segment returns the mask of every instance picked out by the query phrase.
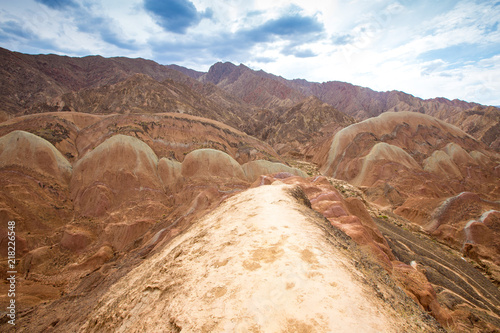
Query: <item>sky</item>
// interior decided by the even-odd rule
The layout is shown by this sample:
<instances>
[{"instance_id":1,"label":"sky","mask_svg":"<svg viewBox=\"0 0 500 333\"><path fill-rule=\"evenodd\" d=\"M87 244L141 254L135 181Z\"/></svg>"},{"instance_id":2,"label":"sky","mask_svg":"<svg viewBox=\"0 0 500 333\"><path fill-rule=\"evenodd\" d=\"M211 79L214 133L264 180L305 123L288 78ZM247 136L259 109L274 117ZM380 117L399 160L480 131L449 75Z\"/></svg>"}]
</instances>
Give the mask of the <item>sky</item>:
<instances>
[{"instance_id":1,"label":"sky","mask_svg":"<svg viewBox=\"0 0 500 333\"><path fill-rule=\"evenodd\" d=\"M0 0L0 46L9 50L32 54L57 54L73 56L100 55L107 57L120 56L151 59L161 64L175 64L205 72L216 62L228 61L238 65L242 63L255 70L261 70L290 79L300 78L315 82L343 81L381 91L398 90L423 98L443 97L500 106L500 1L469 0L465 1L435 0L298 0L294 1L270 0L17 0Z\"/></svg>"}]
</instances>

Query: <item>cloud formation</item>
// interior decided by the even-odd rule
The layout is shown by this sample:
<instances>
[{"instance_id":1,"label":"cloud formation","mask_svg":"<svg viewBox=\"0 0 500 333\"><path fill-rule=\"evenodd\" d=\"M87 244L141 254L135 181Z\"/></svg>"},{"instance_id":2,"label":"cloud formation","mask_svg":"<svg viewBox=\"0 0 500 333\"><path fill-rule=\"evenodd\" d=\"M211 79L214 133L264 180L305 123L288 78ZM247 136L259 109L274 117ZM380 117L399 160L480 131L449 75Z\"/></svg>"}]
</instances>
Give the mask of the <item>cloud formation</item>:
<instances>
[{"instance_id":1,"label":"cloud formation","mask_svg":"<svg viewBox=\"0 0 500 333\"><path fill-rule=\"evenodd\" d=\"M301 78L319 82L331 80L344 81L378 90L400 90L425 98L438 97L457 98L489 104L500 105L500 96L495 92L500 91L498 58L500 54L500 2L477 0L410 1L406 0L355 1L337 2L318 0L294 0L293 5L286 0L249 2L244 0L225 2L198 0L24 0L17 2L6 2L0 12L0 46L16 51L32 53L57 53L78 56L93 54L149 58L164 64L173 63L199 70L207 70L210 65L218 61L240 63L292 79Z\"/></svg>"},{"instance_id":2,"label":"cloud formation","mask_svg":"<svg viewBox=\"0 0 500 333\"><path fill-rule=\"evenodd\" d=\"M313 17L301 16L298 14L293 14L291 15L283 16L276 19L272 19L253 29L249 32L258 40L264 36L279 36L286 37L323 32L323 24Z\"/></svg>"},{"instance_id":3,"label":"cloud formation","mask_svg":"<svg viewBox=\"0 0 500 333\"><path fill-rule=\"evenodd\" d=\"M37 2L45 5L50 8L58 10L64 9L70 7L78 7L78 4L72 0L34 0Z\"/></svg>"},{"instance_id":4,"label":"cloud formation","mask_svg":"<svg viewBox=\"0 0 500 333\"><path fill-rule=\"evenodd\" d=\"M153 16L158 24L163 27L167 31L183 34L186 33L187 29L192 26L196 26L203 18L212 18L212 10L208 9L203 12L198 12L193 3L187 0L168 0L164 1L152 0L144 0L144 9Z\"/></svg>"}]
</instances>

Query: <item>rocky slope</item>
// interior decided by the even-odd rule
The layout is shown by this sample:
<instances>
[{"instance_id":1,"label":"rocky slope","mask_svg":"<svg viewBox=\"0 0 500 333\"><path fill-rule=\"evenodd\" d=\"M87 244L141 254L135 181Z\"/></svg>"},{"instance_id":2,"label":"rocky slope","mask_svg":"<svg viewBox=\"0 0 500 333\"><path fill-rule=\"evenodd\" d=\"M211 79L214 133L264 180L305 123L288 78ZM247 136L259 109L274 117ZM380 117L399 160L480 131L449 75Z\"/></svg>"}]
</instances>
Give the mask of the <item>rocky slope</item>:
<instances>
[{"instance_id":1,"label":"rocky slope","mask_svg":"<svg viewBox=\"0 0 500 333\"><path fill-rule=\"evenodd\" d=\"M284 82L274 79L274 76L268 76L263 72L256 72L241 64L237 66L231 63L217 63L210 67L209 71L197 79L203 82L209 82L214 84L254 106L262 108L290 107L304 99L306 96L287 86Z\"/></svg>"},{"instance_id":2,"label":"rocky slope","mask_svg":"<svg viewBox=\"0 0 500 333\"><path fill-rule=\"evenodd\" d=\"M277 152L281 155L286 155L306 160L311 159L316 149L324 143L324 140L330 137L339 130L354 123L354 119L337 110L313 96L312 96L291 107L287 108L279 108L275 112L263 109L254 113L252 117L252 122L245 129L246 132L260 138L272 145Z\"/></svg>"},{"instance_id":3,"label":"rocky slope","mask_svg":"<svg viewBox=\"0 0 500 333\"><path fill-rule=\"evenodd\" d=\"M153 113L172 112L189 113L227 122L233 125L241 125L240 117L244 117L251 109L244 103L213 85L203 84L176 70L145 59L113 58L105 58L98 56L91 56L80 58L65 57L53 55L29 55L0 49L2 85L5 89L0 93L3 117L26 114L55 111L72 111L94 113Z\"/></svg>"},{"instance_id":4,"label":"rocky slope","mask_svg":"<svg viewBox=\"0 0 500 333\"><path fill-rule=\"evenodd\" d=\"M485 145L453 126L429 116L416 113L402 112L398 113L385 113L380 116L350 126L338 132L327 145L329 150L324 149L315 157L322 166L321 172L326 175L345 180L355 185L361 186L370 201L388 209L393 209L398 214L421 226L424 230L469 256L479 260L496 282L500 281L499 269L500 252L497 243L493 239L498 238L497 231L496 213L500 208L499 168L500 156ZM473 230L480 230L475 236ZM488 223L481 223L487 219Z\"/></svg>"},{"instance_id":5,"label":"rocky slope","mask_svg":"<svg viewBox=\"0 0 500 333\"><path fill-rule=\"evenodd\" d=\"M220 201L228 193L246 188L262 173L287 172L305 175L300 171L280 163L280 158L268 145L226 125L208 119L176 114L98 116L78 113L63 112L32 115L12 119L0 125L0 180L2 187L0 194L0 215L4 221L16 220L17 255L20 262L18 270L23 280L18 298L23 308L54 298L71 289L78 279L113 258L119 257L131 249L148 242L150 248L176 234L180 228ZM0 235L3 276L6 271L7 236L5 228ZM258 168L245 166L251 161L258 164ZM6 294L2 292L1 301L7 300ZM275 162L261 160L270 159Z\"/></svg>"},{"instance_id":6,"label":"rocky slope","mask_svg":"<svg viewBox=\"0 0 500 333\"><path fill-rule=\"evenodd\" d=\"M326 226L322 219L313 215L289 193L294 189L282 185L252 189L227 200L217 209L192 225L188 231L124 277L104 294L80 328L75 324L66 326L69 330L94 331L119 331L140 332L145 330L214 331L294 332L299 331L315 332L330 331L350 332L354 330L394 332L402 330L434 330L438 328L416 307L397 308L397 301L409 302L404 294L397 290L393 281L383 283L374 276L369 276L387 297L381 299L364 291L372 287L356 276L367 274L354 266L350 254L338 246L344 242L356 248Z\"/></svg>"},{"instance_id":7,"label":"rocky slope","mask_svg":"<svg viewBox=\"0 0 500 333\"><path fill-rule=\"evenodd\" d=\"M344 198L327 178L316 177L306 180L303 172L275 162L257 160L258 155L271 149L249 137L257 154L245 156L240 164L235 150L224 151L180 144L185 136L192 138L225 129L227 133L222 145L231 148L232 135L244 140L242 133L210 120L175 114L95 116L72 113L58 113L22 117L3 123L0 149L3 164L0 175L8 190L2 193L2 217L17 221L19 257L19 285L18 296L21 331L42 331L50 327L56 331L79 331L125 327L130 330L140 330L145 321L128 317L126 308L109 306L105 299L122 304L121 291L131 299L126 304L145 304L150 301L172 310L169 316L156 320L150 315L151 325L163 325L175 329L183 327L215 329L237 324L243 327L275 327L313 331L320 328L346 330L357 328L396 331L402 329L436 331L440 326L421 313L422 309L429 312L444 326L460 330L494 328L497 314L480 303L450 305L427 279L423 271L411 267L406 253L396 246L398 257L371 218L365 198ZM305 260L313 271L305 274L305 287L285 289L286 301L267 308L266 293L255 303L258 309L266 305L265 312L248 306L248 314L241 313L241 301L269 276L269 269L277 274ZM150 298L150 285L179 272L195 267L206 267L205 259L216 260L213 281L223 285L211 285L212 278L197 276L195 270L186 275L191 277L159 298ZM348 315L343 322L317 312L309 313L290 300L296 297L322 303L314 289L337 296L325 303L325 310L356 313L355 318L373 318L372 309L379 309L380 324L372 320L352 321ZM229 222L213 219L209 213L227 198L249 187L284 183L296 186L291 192L302 204L293 203L280 186L262 187L254 194L242 194L227 202L215 212ZM254 220L266 226L266 235L273 239L287 230L293 237L284 241L283 247L292 250L281 260L281 247L256 232L234 232L233 225L242 227L255 225ZM191 299L175 296L194 288L209 298L198 298L205 314L200 313L198 322L185 322L185 310L196 305ZM179 161L154 144L161 135L188 152ZM76 153L71 156L40 137L14 128L33 130L36 124L52 125L40 133L60 144L59 148L74 147ZM163 255L174 258L166 276L149 273L159 259L164 266ZM240 309L214 319L218 302ZM177 266L177 250L183 247L194 256L182 260L194 264ZM153 279L143 290L138 285L129 282L138 273ZM143 121L143 131L116 131L123 124L133 125L138 119ZM344 294L337 294L337 285L347 288L348 273L360 277ZM192 238L218 248L195 253ZM292 248L309 240L314 248L297 256ZM173 135L172 128L185 128L186 122L199 127L193 132ZM251 273L245 283L232 277L239 270ZM217 229L197 227L213 220L225 227ZM321 234L325 232L329 241L324 244L314 237L314 227ZM446 276L433 285L449 290ZM226 259L222 258L232 249L242 254ZM130 320L115 320L117 310ZM338 263L351 267L341 274ZM137 286L137 294L121 284ZM269 223L287 222L269 230ZM354 306L352 296L357 294L360 306ZM469 318L474 314L480 317L471 325ZM269 310L283 312L283 319ZM215 232L212 240L206 230ZM0 302L8 301L3 293ZM170 129L157 130L168 124ZM308 209L309 204L319 215ZM145 123L154 119L155 125Z\"/></svg>"},{"instance_id":8,"label":"rocky slope","mask_svg":"<svg viewBox=\"0 0 500 333\"><path fill-rule=\"evenodd\" d=\"M134 316L145 306L155 309L147 326L162 324L172 330L222 330L238 323L244 329L268 327L291 331L307 331L339 329L437 331L441 325L452 332L491 331L500 328L498 284L500 280L499 201L498 108L442 99L424 101L400 92L380 93L338 82L320 84L299 80L292 81L240 65L217 63L206 74L173 65L164 66L142 59L89 57L81 58L24 55L1 49L2 84L0 122L0 216L2 223L15 219L17 227L19 329L26 331L89 331L106 328L140 331L143 323ZM242 301L266 282L275 290L283 290L284 298L262 295L252 307ZM302 288L286 288L288 267L304 268ZM5 230L0 230L1 276L5 282L7 239ZM313 314L293 298L322 305ZM341 323L321 313L327 310L345 314ZM170 270L154 274L160 257ZM4 282L0 286L0 305L7 303ZM369 316L378 320L353 322L346 313L365 319ZM128 287L135 278L148 281L148 285ZM170 285L171 274L189 277ZM220 303L228 306L227 316L213 316L221 313ZM337 293L340 284L350 285L345 294ZM197 322L186 320L193 311L199 314ZM359 303L344 302L352 294ZM160 307L168 316L156 317ZM203 296L194 300L188 290ZM330 297L326 303L317 290ZM291 235L280 243L278 235ZM432 314L439 324L422 313ZM247 280L233 279L241 273ZM3 331L6 317L0 317Z\"/></svg>"},{"instance_id":9,"label":"rocky slope","mask_svg":"<svg viewBox=\"0 0 500 333\"><path fill-rule=\"evenodd\" d=\"M385 112L393 112L408 111L428 114L456 125L491 147L498 149L497 143L493 143L500 135L500 130L498 116L499 109L494 107L486 107L478 104L457 100L448 100L444 98L439 98L424 100L399 91L377 92L368 88L356 86L348 83L335 81L320 83L309 82L305 80L290 80L260 71L254 71L243 65L237 66L230 63L217 63L212 66L206 74L198 77L201 82L212 82L228 92L237 95L251 105L263 108L273 108L277 106L291 107L308 96L314 96L338 110L358 120L363 120L380 115Z\"/></svg>"},{"instance_id":10,"label":"rocky slope","mask_svg":"<svg viewBox=\"0 0 500 333\"><path fill-rule=\"evenodd\" d=\"M18 331L91 331L114 330L141 331L146 326L191 331L218 331L233 327L261 331L313 331L330 330L351 331L355 329L393 331L442 331L441 327L421 310L426 310L452 331L493 330L498 316L494 309L498 297L492 284L481 276L473 280L483 285L471 303L457 301L450 303L451 298L441 295L455 291L456 277L443 276L431 285L426 277L427 264L424 257L417 257L386 240L373 220L362 197L344 198L326 177L302 178L282 171L273 175L262 175L253 184L254 189L228 197L218 206L221 197L212 191L196 198L187 213L198 216L186 223L177 223L173 226L161 229L153 236L147 234L135 240L133 247L121 248L125 239L118 228L111 234L120 238L120 242L100 248L96 254L79 266L71 265L73 270L94 271L80 277L79 285L65 290L68 294L57 301L22 311ZM462 277L475 269L463 262L461 269ZM433 256L445 256L447 251L435 246ZM411 237L414 247L422 243ZM450 269L445 261L440 269ZM410 262L415 259L420 260L417 266ZM468 299L472 296L458 292ZM61 243L68 237L64 233ZM67 244L77 244L75 239Z\"/></svg>"},{"instance_id":11,"label":"rocky slope","mask_svg":"<svg viewBox=\"0 0 500 333\"><path fill-rule=\"evenodd\" d=\"M308 97L313 96L336 109L360 121L389 111L410 111L428 114L456 125L494 149L498 149L499 125L498 108L484 106L457 100L452 101L442 98L423 100L399 91L379 92L342 82L315 83L302 80L289 80L261 71L255 71L243 65L236 66L230 63L216 63L205 73L174 65L164 66L145 59L109 58L94 56L75 58L52 55L28 55L0 49L0 70L2 82L0 119L7 119L14 115L53 111L71 111L106 113L117 112L184 112L223 121L242 130L253 129L268 125L257 121L264 116L251 117L254 111L264 109L274 118L286 122L282 115L284 109L295 108ZM305 129L313 134L313 129Z\"/></svg>"},{"instance_id":12,"label":"rocky slope","mask_svg":"<svg viewBox=\"0 0 500 333\"><path fill-rule=\"evenodd\" d=\"M56 332L71 331L142 331L146 328L173 331L218 331L238 329L260 331L350 331L354 329L395 332L402 330L421 331L441 331L440 326L430 317L399 287L399 278L387 272L341 231L331 226L324 218L307 207L309 201L300 188L281 185L279 181L273 186L262 186L236 195L226 200L217 209L194 221L186 231L169 242L157 247L152 255L146 256L143 248L130 251L128 257L112 260L87 278L72 292L58 301L36 308L22 315L19 331L42 331L48 328ZM429 291L423 281L413 280L422 274L408 266L411 274L405 277L405 281L414 281L423 295ZM311 183L309 193L316 185ZM147 258L140 261L139 254Z\"/></svg>"},{"instance_id":13,"label":"rocky slope","mask_svg":"<svg viewBox=\"0 0 500 333\"><path fill-rule=\"evenodd\" d=\"M234 126L241 126L244 121L241 117L246 118L246 113L230 111L224 108L224 103L216 103L210 99L205 97L184 84L170 80L158 81L144 74L135 74L131 77L112 85L108 85L97 88L90 88L64 94L54 101L59 109L77 112L104 114L116 113L120 114L139 113L158 113L171 112L195 115L216 120Z\"/></svg>"}]
</instances>

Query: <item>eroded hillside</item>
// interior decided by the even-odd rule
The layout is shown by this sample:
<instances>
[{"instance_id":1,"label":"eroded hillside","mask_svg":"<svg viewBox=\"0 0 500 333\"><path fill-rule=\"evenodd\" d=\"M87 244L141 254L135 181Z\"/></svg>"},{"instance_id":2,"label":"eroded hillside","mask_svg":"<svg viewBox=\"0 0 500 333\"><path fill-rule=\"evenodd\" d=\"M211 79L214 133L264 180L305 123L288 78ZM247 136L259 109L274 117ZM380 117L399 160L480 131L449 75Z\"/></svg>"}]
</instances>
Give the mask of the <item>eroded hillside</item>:
<instances>
[{"instance_id":1,"label":"eroded hillside","mask_svg":"<svg viewBox=\"0 0 500 333\"><path fill-rule=\"evenodd\" d=\"M280 163L280 158L268 145L226 125L208 119L176 114L115 116L101 116L65 112L61 113L32 115L13 119L0 125L0 181L2 185L0 208L2 218L16 221L17 255L20 261L18 269L23 279L18 298L23 309L51 299L56 299L79 283L78 278L125 254L132 249L147 243L150 249L163 240L171 238L194 219L234 191L245 189L261 174L284 171L306 176L303 172ZM2 230L1 238L2 258L6 258L7 237L6 230Z\"/></svg>"},{"instance_id":2,"label":"eroded hillside","mask_svg":"<svg viewBox=\"0 0 500 333\"><path fill-rule=\"evenodd\" d=\"M500 158L498 154L456 127L429 116L415 113L388 113L350 126L338 132L327 145L328 149L324 149L315 157L322 167L321 171L326 175L345 180L357 186L361 186L369 201L384 209L388 209L413 222L427 232L468 256L477 259L495 281L500 281L500 248L495 240L498 236L498 213L500 209L499 164Z\"/></svg>"},{"instance_id":3,"label":"eroded hillside","mask_svg":"<svg viewBox=\"0 0 500 333\"><path fill-rule=\"evenodd\" d=\"M118 57L106 58L95 56L76 58L53 55L29 55L0 49L0 72L5 83L0 98L2 105L0 119L7 119L15 115L54 111L70 111L100 113L147 113L182 112L218 120L259 137L269 131L270 124L261 120L280 119L273 127L286 133L292 123L282 114L288 109L295 109L312 97L359 121L378 116L383 113L407 111L427 114L455 125L493 149L498 150L500 131L498 108L457 100L452 101L442 98L423 100L400 91L380 92L346 83L336 81L317 83L299 79L290 80L262 71L255 71L242 64L238 66L231 63L216 63L205 73L174 65L164 66L149 60ZM297 126L302 138L314 138L319 120L305 116L304 124ZM333 127L343 127L347 125L341 121Z\"/></svg>"},{"instance_id":4,"label":"eroded hillside","mask_svg":"<svg viewBox=\"0 0 500 333\"><path fill-rule=\"evenodd\" d=\"M217 63L206 74L177 66L164 66L142 59L88 57L32 56L0 50L2 76L10 82L0 96L4 108L0 111L0 221L16 221L18 329L22 331L142 331L146 328L161 331L268 331L303 332L356 331L492 332L500 328L500 242L500 157L498 153L498 108L444 99L422 100L400 92L381 93L339 82L321 84L286 79L240 65ZM6 229L0 229L1 272L0 307L8 303L5 283L7 240ZM2 312L2 330L9 328Z\"/></svg>"}]
</instances>

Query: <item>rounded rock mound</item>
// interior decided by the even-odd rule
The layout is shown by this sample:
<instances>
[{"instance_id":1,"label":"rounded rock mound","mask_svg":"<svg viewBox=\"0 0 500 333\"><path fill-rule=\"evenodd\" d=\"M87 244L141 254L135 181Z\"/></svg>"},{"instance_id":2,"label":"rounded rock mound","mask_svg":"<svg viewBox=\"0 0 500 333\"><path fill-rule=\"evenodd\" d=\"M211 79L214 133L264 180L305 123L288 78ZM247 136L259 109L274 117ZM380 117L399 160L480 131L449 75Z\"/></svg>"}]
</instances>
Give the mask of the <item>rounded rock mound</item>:
<instances>
[{"instance_id":1,"label":"rounded rock mound","mask_svg":"<svg viewBox=\"0 0 500 333\"><path fill-rule=\"evenodd\" d=\"M76 207L80 209L82 214L92 216L99 216L121 203L140 200L142 201L155 198L159 195L163 195L162 184L157 172L158 160L157 156L149 146L136 138L119 134L108 139L91 151L86 154L75 164L73 177L71 182L72 196L75 201Z\"/></svg>"},{"instance_id":2,"label":"rounded rock mound","mask_svg":"<svg viewBox=\"0 0 500 333\"><path fill-rule=\"evenodd\" d=\"M182 181L182 164L175 160L163 157L159 160L158 165L158 172L161 179L165 187L171 189L175 189L177 185L179 185Z\"/></svg>"},{"instance_id":3,"label":"rounded rock mound","mask_svg":"<svg viewBox=\"0 0 500 333\"><path fill-rule=\"evenodd\" d=\"M360 159L360 170L356 177L351 181L356 185L372 185L379 179L385 177L379 177L388 172L386 171L382 165L389 163L393 165L398 163L399 167L416 170L421 169L417 162L406 152L402 148L383 142L381 142L376 144L364 158Z\"/></svg>"},{"instance_id":4,"label":"rounded rock mound","mask_svg":"<svg viewBox=\"0 0 500 333\"><path fill-rule=\"evenodd\" d=\"M241 166L236 160L226 153L215 149L197 149L186 155L182 163L181 173L184 177L193 179L200 178L218 178L246 180L245 175Z\"/></svg>"},{"instance_id":5,"label":"rounded rock mound","mask_svg":"<svg viewBox=\"0 0 500 333\"><path fill-rule=\"evenodd\" d=\"M19 167L25 170L30 170L47 177L53 178L58 181L64 183L68 182L71 176L72 170L71 165L61 153L49 142L42 138L30 133L20 130L16 130L0 138L0 168L13 167Z\"/></svg>"},{"instance_id":6,"label":"rounded rock mound","mask_svg":"<svg viewBox=\"0 0 500 333\"><path fill-rule=\"evenodd\" d=\"M305 178L308 177L306 173L299 169L290 167L281 163L277 163L265 160L256 160L254 161L248 162L242 165L242 167L248 181L253 182L259 178L259 176L269 174L284 172L288 173Z\"/></svg>"}]
</instances>

